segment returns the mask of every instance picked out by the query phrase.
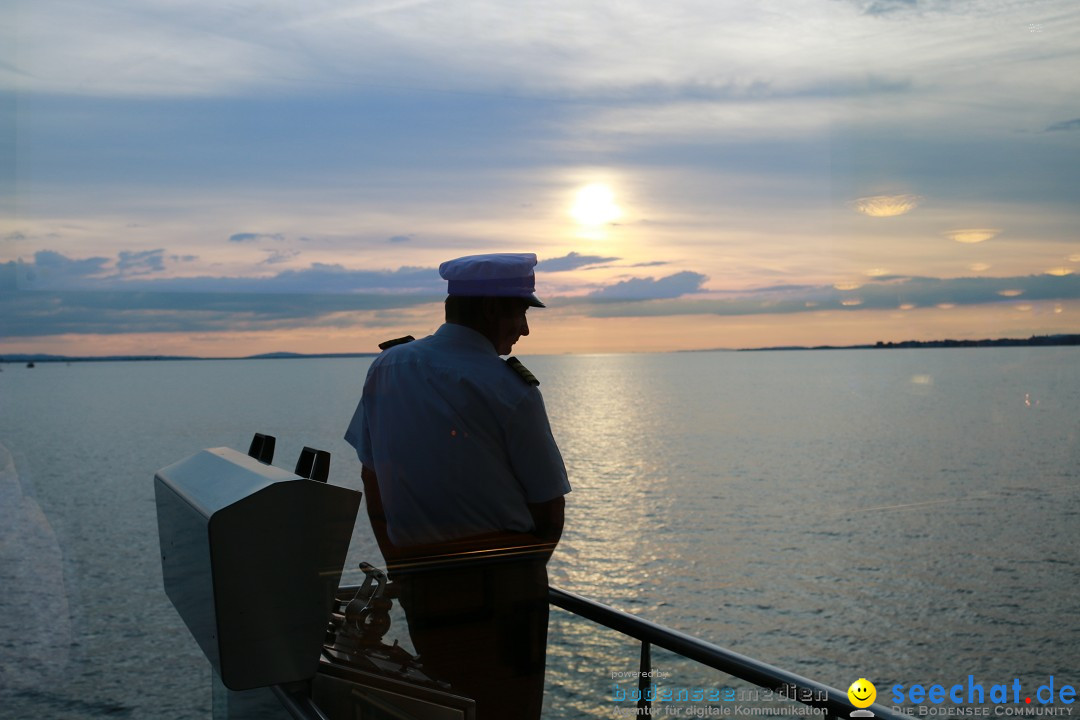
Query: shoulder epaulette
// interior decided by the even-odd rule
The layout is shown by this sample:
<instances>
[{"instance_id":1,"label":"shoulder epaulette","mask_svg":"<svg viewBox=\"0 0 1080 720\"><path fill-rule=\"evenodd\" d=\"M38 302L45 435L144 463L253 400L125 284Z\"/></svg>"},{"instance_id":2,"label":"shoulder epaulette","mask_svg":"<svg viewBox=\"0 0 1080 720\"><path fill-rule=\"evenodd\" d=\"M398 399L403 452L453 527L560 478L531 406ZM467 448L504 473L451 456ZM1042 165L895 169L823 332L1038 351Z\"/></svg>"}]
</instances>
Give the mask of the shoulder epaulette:
<instances>
[{"instance_id":1,"label":"shoulder epaulette","mask_svg":"<svg viewBox=\"0 0 1080 720\"><path fill-rule=\"evenodd\" d=\"M528 384L534 386L539 386L540 382L516 357L511 357L506 359L506 364L512 369Z\"/></svg>"},{"instance_id":2,"label":"shoulder epaulette","mask_svg":"<svg viewBox=\"0 0 1080 720\"><path fill-rule=\"evenodd\" d=\"M408 335L406 336L386 341L379 343L378 347L383 351L395 346L407 343L416 339L412 336Z\"/></svg>"}]
</instances>

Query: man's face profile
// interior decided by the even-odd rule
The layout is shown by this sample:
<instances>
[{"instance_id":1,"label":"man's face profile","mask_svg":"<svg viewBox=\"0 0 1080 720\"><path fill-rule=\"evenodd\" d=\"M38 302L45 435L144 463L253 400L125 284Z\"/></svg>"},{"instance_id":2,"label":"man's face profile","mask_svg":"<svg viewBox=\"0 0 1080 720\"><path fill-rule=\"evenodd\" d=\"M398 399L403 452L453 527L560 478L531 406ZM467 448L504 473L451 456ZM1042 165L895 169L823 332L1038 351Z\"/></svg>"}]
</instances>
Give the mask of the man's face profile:
<instances>
[{"instance_id":1,"label":"man's face profile","mask_svg":"<svg viewBox=\"0 0 1080 720\"><path fill-rule=\"evenodd\" d=\"M503 303L496 321L494 343L498 354L505 355L510 353L514 344L523 336L529 335L529 329L526 315L529 305L523 300L514 299Z\"/></svg>"}]
</instances>

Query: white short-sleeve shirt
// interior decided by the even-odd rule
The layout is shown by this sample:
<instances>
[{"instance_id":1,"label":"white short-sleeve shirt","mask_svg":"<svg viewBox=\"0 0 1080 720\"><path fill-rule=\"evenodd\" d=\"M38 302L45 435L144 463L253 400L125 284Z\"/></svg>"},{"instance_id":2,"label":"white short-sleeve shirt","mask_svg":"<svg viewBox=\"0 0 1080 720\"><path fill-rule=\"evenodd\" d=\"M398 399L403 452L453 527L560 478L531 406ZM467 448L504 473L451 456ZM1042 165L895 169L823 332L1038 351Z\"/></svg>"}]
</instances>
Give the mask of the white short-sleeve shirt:
<instances>
[{"instance_id":1,"label":"white short-sleeve shirt","mask_svg":"<svg viewBox=\"0 0 1080 720\"><path fill-rule=\"evenodd\" d=\"M500 531L530 532L535 528L526 504L546 502L571 492L564 464L553 437L540 391L500 359L490 341L478 332L463 326L445 323L434 335L385 350L370 366L360 403L344 437L357 451L360 461L377 474L390 540L401 548Z\"/></svg>"}]
</instances>

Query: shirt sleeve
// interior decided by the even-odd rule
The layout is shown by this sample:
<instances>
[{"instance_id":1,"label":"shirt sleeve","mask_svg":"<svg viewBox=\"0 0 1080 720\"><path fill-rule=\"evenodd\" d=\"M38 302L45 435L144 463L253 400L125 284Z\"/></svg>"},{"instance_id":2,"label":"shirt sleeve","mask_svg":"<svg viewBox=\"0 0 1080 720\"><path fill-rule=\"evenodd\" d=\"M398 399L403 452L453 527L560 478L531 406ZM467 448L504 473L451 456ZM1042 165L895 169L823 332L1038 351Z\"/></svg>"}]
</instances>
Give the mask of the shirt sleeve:
<instances>
[{"instance_id":1,"label":"shirt sleeve","mask_svg":"<svg viewBox=\"0 0 1080 720\"><path fill-rule=\"evenodd\" d=\"M532 388L518 404L507 427L507 449L513 472L523 489L528 503L546 502L569 493L571 489L562 457L553 437L543 401L539 391Z\"/></svg>"},{"instance_id":2,"label":"shirt sleeve","mask_svg":"<svg viewBox=\"0 0 1080 720\"><path fill-rule=\"evenodd\" d=\"M367 423L364 403L364 399L369 397L369 386L371 382L370 369L364 387L364 395L358 403L351 420L345 432L344 439L355 448L358 457L362 464L369 468L374 468L370 433Z\"/></svg>"}]
</instances>

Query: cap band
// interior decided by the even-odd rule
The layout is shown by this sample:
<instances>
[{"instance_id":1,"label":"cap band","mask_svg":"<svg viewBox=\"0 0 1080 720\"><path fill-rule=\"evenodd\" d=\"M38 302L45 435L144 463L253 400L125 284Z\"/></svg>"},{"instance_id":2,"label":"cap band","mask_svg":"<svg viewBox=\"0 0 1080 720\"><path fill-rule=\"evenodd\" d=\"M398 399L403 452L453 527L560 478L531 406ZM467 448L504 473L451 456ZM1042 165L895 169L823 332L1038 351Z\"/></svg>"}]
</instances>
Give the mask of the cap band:
<instances>
[{"instance_id":1,"label":"cap band","mask_svg":"<svg viewBox=\"0 0 1080 720\"><path fill-rule=\"evenodd\" d=\"M476 279L448 280L448 294L454 296L500 296L523 297L531 296L535 289L535 281L532 275L525 277L492 279Z\"/></svg>"}]
</instances>

